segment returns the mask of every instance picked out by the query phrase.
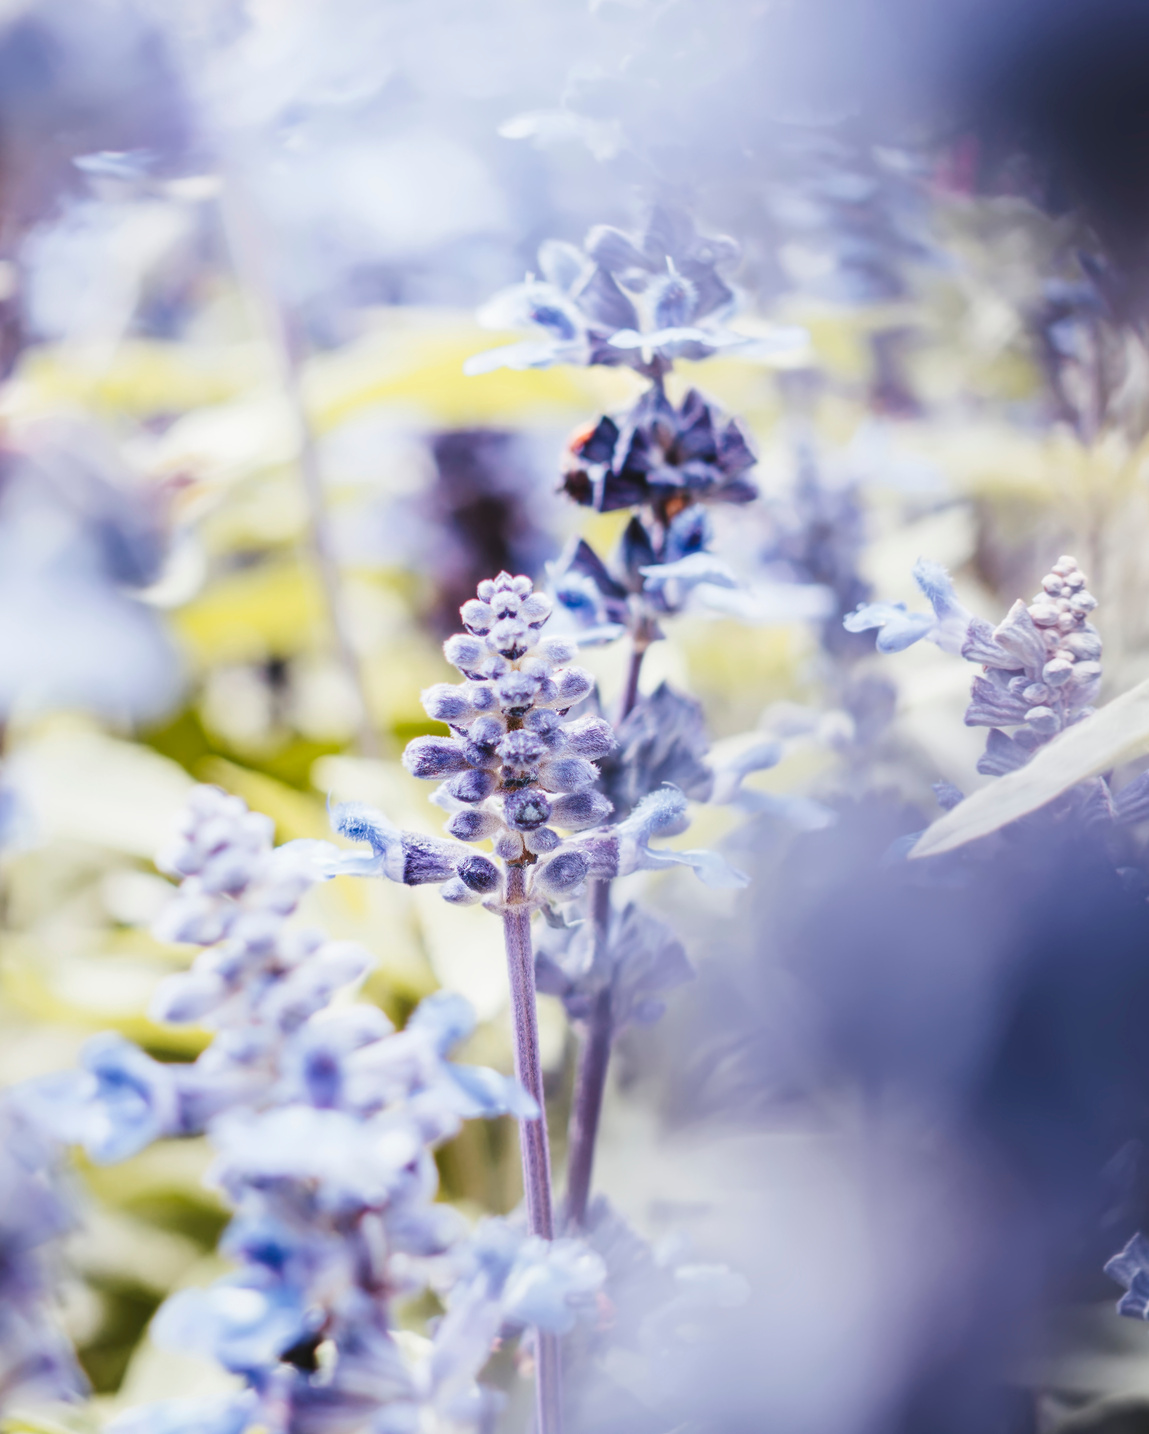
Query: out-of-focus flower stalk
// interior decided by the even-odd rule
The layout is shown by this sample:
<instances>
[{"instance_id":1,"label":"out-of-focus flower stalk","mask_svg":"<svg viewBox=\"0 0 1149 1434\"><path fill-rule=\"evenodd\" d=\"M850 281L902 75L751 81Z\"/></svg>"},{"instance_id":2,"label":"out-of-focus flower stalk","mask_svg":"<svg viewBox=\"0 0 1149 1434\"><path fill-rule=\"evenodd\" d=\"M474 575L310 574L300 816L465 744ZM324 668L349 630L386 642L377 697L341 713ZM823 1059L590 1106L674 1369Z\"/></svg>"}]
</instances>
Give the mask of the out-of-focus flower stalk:
<instances>
[{"instance_id":1,"label":"out-of-focus flower stalk","mask_svg":"<svg viewBox=\"0 0 1149 1434\"><path fill-rule=\"evenodd\" d=\"M574 1227L584 1226L591 1185L594 1157L614 1033L611 991L608 985L597 995L589 1019L577 1066L568 1133L566 1215ZM596 962L606 964L611 910L611 879L602 877L588 883ZM622 724L637 702L642 663L649 643L641 632L632 635L625 685L619 709L618 724Z\"/></svg>"},{"instance_id":2,"label":"out-of-focus flower stalk","mask_svg":"<svg viewBox=\"0 0 1149 1434\"><path fill-rule=\"evenodd\" d=\"M268 247L264 242L259 222L234 174L225 174L220 203L233 261L241 283L255 301L276 361L279 381L296 429L299 472L307 508L309 542L324 595L327 614L340 664L358 700L357 742L363 756L380 756L378 735L373 725L362 665L350 636L342 582L324 499L322 470L314 433L302 392L299 345L291 314L270 280L265 259Z\"/></svg>"}]
</instances>

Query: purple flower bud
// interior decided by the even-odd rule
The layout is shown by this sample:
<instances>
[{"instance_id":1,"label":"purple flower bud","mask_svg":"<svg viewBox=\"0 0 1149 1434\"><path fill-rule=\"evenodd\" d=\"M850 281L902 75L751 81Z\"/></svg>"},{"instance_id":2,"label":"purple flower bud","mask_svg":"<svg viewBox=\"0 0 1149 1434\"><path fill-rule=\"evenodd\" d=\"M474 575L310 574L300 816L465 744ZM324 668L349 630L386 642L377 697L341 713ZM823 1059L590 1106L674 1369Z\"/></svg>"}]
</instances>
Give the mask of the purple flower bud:
<instances>
[{"instance_id":1,"label":"purple flower bud","mask_svg":"<svg viewBox=\"0 0 1149 1434\"><path fill-rule=\"evenodd\" d=\"M1032 730L1043 736L1051 736L1056 734L1060 728L1060 721L1056 713L1048 706L1040 705L1032 708L1026 713L1026 721Z\"/></svg>"},{"instance_id":2,"label":"purple flower bud","mask_svg":"<svg viewBox=\"0 0 1149 1434\"><path fill-rule=\"evenodd\" d=\"M546 708L536 708L524 716L524 726L536 734L546 747L556 749L566 744L566 730L562 727L561 720L556 713Z\"/></svg>"},{"instance_id":3,"label":"purple flower bud","mask_svg":"<svg viewBox=\"0 0 1149 1434\"><path fill-rule=\"evenodd\" d=\"M585 851L564 849L536 868L535 875L535 884L548 894L567 895L580 885L590 872L591 860Z\"/></svg>"},{"instance_id":4,"label":"purple flower bud","mask_svg":"<svg viewBox=\"0 0 1149 1434\"><path fill-rule=\"evenodd\" d=\"M567 750L572 754L592 760L597 760L609 754L616 745L617 740L610 724L600 717L584 717L569 724L565 729Z\"/></svg>"},{"instance_id":5,"label":"purple flower bud","mask_svg":"<svg viewBox=\"0 0 1149 1434\"><path fill-rule=\"evenodd\" d=\"M528 788L508 794L504 800L504 814L507 824L519 831L531 831L545 824L551 816L551 804L545 795L535 787Z\"/></svg>"},{"instance_id":6,"label":"purple flower bud","mask_svg":"<svg viewBox=\"0 0 1149 1434\"><path fill-rule=\"evenodd\" d=\"M478 636L484 636L490 632L495 620L496 613L489 604L477 599L469 599L460 610L460 615L469 632Z\"/></svg>"},{"instance_id":7,"label":"purple flower bud","mask_svg":"<svg viewBox=\"0 0 1149 1434\"><path fill-rule=\"evenodd\" d=\"M431 718L450 724L466 723L473 717L473 710L469 701L466 686L444 683L438 683L423 691L420 699L424 709Z\"/></svg>"},{"instance_id":8,"label":"purple flower bud","mask_svg":"<svg viewBox=\"0 0 1149 1434\"><path fill-rule=\"evenodd\" d=\"M491 606L496 618L501 620L518 616L523 600L512 590L502 590L496 592L491 601Z\"/></svg>"},{"instance_id":9,"label":"purple flower bud","mask_svg":"<svg viewBox=\"0 0 1149 1434\"><path fill-rule=\"evenodd\" d=\"M468 682L464 689L467 700L476 712L482 713L493 712L497 707L497 697L491 685L486 682Z\"/></svg>"},{"instance_id":10,"label":"purple flower bud","mask_svg":"<svg viewBox=\"0 0 1149 1434\"><path fill-rule=\"evenodd\" d=\"M481 894L467 886L460 878L455 877L440 886L440 896L450 904L463 906L475 904L481 900Z\"/></svg>"},{"instance_id":11,"label":"purple flower bud","mask_svg":"<svg viewBox=\"0 0 1149 1434\"><path fill-rule=\"evenodd\" d=\"M584 699L593 689L593 678L585 669L570 667L556 675L558 693L554 701L557 706L567 708Z\"/></svg>"},{"instance_id":12,"label":"purple flower bud","mask_svg":"<svg viewBox=\"0 0 1149 1434\"><path fill-rule=\"evenodd\" d=\"M155 1021L177 1024L197 1021L220 1005L228 993L224 980L217 972L193 970L167 977L160 984L152 998L149 1008L149 1016Z\"/></svg>"},{"instance_id":13,"label":"purple flower bud","mask_svg":"<svg viewBox=\"0 0 1149 1434\"><path fill-rule=\"evenodd\" d=\"M458 864L457 871L458 876L469 889L486 895L496 890L500 883L500 875L498 867L487 857L477 854L466 857Z\"/></svg>"},{"instance_id":14,"label":"purple flower bud","mask_svg":"<svg viewBox=\"0 0 1149 1434\"><path fill-rule=\"evenodd\" d=\"M491 633L490 640L497 652L509 660L515 660L526 652L530 644L530 631L526 623L517 618L505 618L496 624Z\"/></svg>"},{"instance_id":15,"label":"purple flower bud","mask_svg":"<svg viewBox=\"0 0 1149 1434\"><path fill-rule=\"evenodd\" d=\"M540 628L548 619L552 610L551 600L543 593L535 592L524 600L519 610L519 616L533 629Z\"/></svg>"},{"instance_id":16,"label":"purple flower bud","mask_svg":"<svg viewBox=\"0 0 1149 1434\"><path fill-rule=\"evenodd\" d=\"M582 790L560 797L552 806L551 819L556 826L569 830L581 830L602 824L613 811L613 804L599 793L592 790Z\"/></svg>"},{"instance_id":17,"label":"purple flower bud","mask_svg":"<svg viewBox=\"0 0 1149 1434\"><path fill-rule=\"evenodd\" d=\"M521 729L507 734L499 744L498 753L504 764L504 780L508 782L521 782L533 778L539 762L546 753L546 746L536 734L528 730Z\"/></svg>"},{"instance_id":18,"label":"purple flower bud","mask_svg":"<svg viewBox=\"0 0 1149 1434\"><path fill-rule=\"evenodd\" d=\"M558 687L549 674L544 673L539 677L535 700L537 706L554 706L558 697Z\"/></svg>"},{"instance_id":19,"label":"purple flower bud","mask_svg":"<svg viewBox=\"0 0 1149 1434\"><path fill-rule=\"evenodd\" d=\"M561 756L542 762L540 769L540 783L546 790L554 792L574 792L594 785L598 775L594 766L584 758L575 756Z\"/></svg>"},{"instance_id":20,"label":"purple flower bud","mask_svg":"<svg viewBox=\"0 0 1149 1434\"><path fill-rule=\"evenodd\" d=\"M1064 639L1062 646L1072 652L1076 658L1088 661L1094 661L1100 658L1102 651L1101 636L1088 624Z\"/></svg>"},{"instance_id":21,"label":"purple flower bud","mask_svg":"<svg viewBox=\"0 0 1149 1434\"><path fill-rule=\"evenodd\" d=\"M446 640L443 649L446 660L468 676L480 676L480 666L487 653L486 645L478 638L462 634L456 634Z\"/></svg>"},{"instance_id":22,"label":"purple flower bud","mask_svg":"<svg viewBox=\"0 0 1149 1434\"><path fill-rule=\"evenodd\" d=\"M497 769L500 762L497 752L486 746L480 746L469 740L464 740L461 745L465 758L471 767Z\"/></svg>"},{"instance_id":23,"label":"purple flower bud","mask_svg":"<svg viewBox=\"0 0 1149 1434\"><path fill-rule=\"evenodd\" d=\"M424 737L415 739L407 745L402 758L403 766L414 776L424 779L439 779L464 771L467 767L466 757L458 743L449 738Z\"/></svg>"},{"instance_id":24,"label":"purple flower bud","mask_svg":"<svg viewBox=\"0 0 1149 1434\"><path fill-rule=\"evenodd\" d=\"M499 679L496 688L501 709L511 715L521 715L527 711L535 701L541 681L540 677L531 673L520 671L511 671Z\"/></svg>"},{"instance_id":25,"label":"purple flower bud","mask_svg":"<svg viewBox=\"0 0 1149 1434\"><path fill-rule=\"evenodd\" d=\"M549 827L543 826L524 835L524 844L529 851L536 855L543 855L555 850L562 843L558 833Z\"/></svg>"},{"instance_id":26,"label":"purple flower bud","mask_svg":"<svg viewBox=\"0 0 1149 1434\"><path fill-rule=\"evenodd\" d=\"M476 718L470 725L467 732L468 739L473 744L494 753L499 743L507 732L506 720L499 716L485 714Z\"/></svg>"},{"instance_id":27,"label":"purple flower bud","mask_svg":"<svg viewBox=\"0 0 1149 1434\"><path fill-rule=\"evenodd\" d=\"M492 836L501 826L500 820L495 813L479 809L470 809L453 814L447 825L448 832L458 840L466 842L480 841Z\"/></svg>"},{"instance_id":28,"label":"purple flower bud","mask_svg":"<svg viewBox=\"0 0 1149 1434\"><path fill-rule=\"evenodd\" d=\"M502 860L508 862L518 861L522 858L524 850L523 838L517 832L503 829L493 838L493 848L497 856Z\"/></svg>"},{"instance_id":29,"label":"purple flower bud","mask_svg":"<svg viewBox=\"0 0 1149 1434\"><path fill-rule=\"evenodd\" d=\"M1054 687L1060 686L1068 680L1073 672L1073 663L1062 658L1054 658L1043 666L1042 675L1045 683Z\"/></svg>"},{"instance_id":30,"label":"purple flower bud","mask_svg":"<svg viewBox=\"0 0 1149 1434\"><path fill-rule=\"evenodd\" d=\"M538 646L539 653L549 661L557 666L562 666L572 662L577 653L577 644L572 640L562 636L554 635L543 639Z\"/></svg>"},{"instance_id":31,"label":"purple flower bud","mask_svg":"<svg viewBox=\"0 0 1149 1434\"><path fill-rule=\"evenodd\" d=\"M447 792L459 801L467 803L477 803L482 801L494 791L498 784L498 779L494 772L486 769L469 768L447 783Z\"/></svg>"}]
</instances>

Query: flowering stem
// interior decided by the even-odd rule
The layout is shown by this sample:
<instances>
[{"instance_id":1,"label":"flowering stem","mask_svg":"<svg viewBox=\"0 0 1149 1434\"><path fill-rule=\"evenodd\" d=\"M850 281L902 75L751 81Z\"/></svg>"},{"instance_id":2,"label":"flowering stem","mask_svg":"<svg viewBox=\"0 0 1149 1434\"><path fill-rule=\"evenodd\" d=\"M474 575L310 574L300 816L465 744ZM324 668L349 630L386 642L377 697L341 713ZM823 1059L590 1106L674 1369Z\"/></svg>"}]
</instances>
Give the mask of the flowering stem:
<instances>
[{"instance_id":1,"label":"flowering stem","mask_svg":"<svg viewBox=\"0 0 1149 1434\"><path fill-rule=\"evenodd\" d=\"M570 1121L566 1208L569 1219L576 1226L584 1225L591 1183L595 1147L609 1061L613 1030L611 990L607 985L597 996L588 1021L578 1066ZM590 899L596 960L608 934L610 907L610 881L602 879L591 882Z\"/></svg>"},{"instance_id":2,"label":"flowering stem","mask_svg":"<svg viewBox=\"0 0 1149 1434\"><path fill-rule=\"evenodd\" d=\"M569 1128L566 1209L568 1219L575 1226L584 1226L591 1185L595 1149L614 1032L611 989L608 984L597 996L589 1016L578 1065ZM596 964L601 969L607 965L605 946L609 936L611 883L608 878L589 882L589 896ZM619 726L637 703L639 678L647 644L636 635L632 641L626 681L620 706Z\"/></svg>"},{"instance_id":3,"label":"flowering stem","mask_svg":"<svg viewBox=\"0 0 1149 1434\"><path fill-rule=\"evenodd\" d=\"M647 645L636 636L632 641L625 683L622 695L618 720L620 725L633 709L637 702L640 673Z\"/></svg>"},{"instance_id":4,"label":"flowering stem","mask_svg":"<svg viewBox=\"0 0 1149 1434\"><path fill-rule=\"evenodd\" d=\"M528 1222L531 1233L550 1241L554 1235L549 1148L545 1111L545 1096L539 1048L533 954L530 929L531 912L526 903L525 869L519 865L507 868L506 908L503 917L514 1030L515 1072L520 1083L536 1102L540 1116L518 1121ZM561 1434L561 1354L557 1337L536 1330L537 1365L536 1382L537 1434Z\"/></svg>"}]
</instances>

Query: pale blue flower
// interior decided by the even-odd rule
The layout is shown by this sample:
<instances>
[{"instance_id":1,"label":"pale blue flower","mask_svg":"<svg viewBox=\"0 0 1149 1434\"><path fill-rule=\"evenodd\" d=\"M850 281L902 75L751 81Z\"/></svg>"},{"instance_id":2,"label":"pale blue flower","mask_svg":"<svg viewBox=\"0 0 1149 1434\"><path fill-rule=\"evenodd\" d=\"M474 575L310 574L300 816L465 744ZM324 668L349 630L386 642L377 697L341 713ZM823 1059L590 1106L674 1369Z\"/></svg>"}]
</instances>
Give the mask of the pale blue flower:
<instances>
[{"instance_id":1,"label":"pale blue flower","mask_svg":"<svg viewBox=\"0 0 1149 1434\"><path fill-rule=\"evenodd\" d=\"M941 565L927 559L919 559L913 570L914 579L933 607L933 614L908 612L904 603L867 603L845 617L843 625L851 633L878 628L877 649L884 653L899 652L925 637L950 653L960 654L973 617L957 600L949 575Z\"/></svg>"},{"instance_id":2,"label":"pale blue flower","mask_svg":"<svg viewBox=\"0 0 1149 1434\"><path fill-rule=\"evenodd\" d=\"M688 825L686 796L677 788L668 783L643 798L616 830L619 843L619 876L633 871L661 869L676 865L688 865L705 885L718 889L741 888L748 884L748 878L734 867L719 853L702 849L683 851L664 848L654 849L648 844L654 836L672 836L682 833Z\"/></svg>"},{"instance_id":3,"label":"pale blue flower","mask_svg":"<svg viewBox=\"0 0 1149 1434\"><path fill-rule=\"evenodd\" d=\"M313 1331L321 1317L320 1312L306 1307L300 1290L279 1281L261 1289L250 1282L252 1276L239 1275L219 1281L208 1289L193 1288L180 1291L166 1301L150 1326L153 1339L162 1347L212 1358L234 1373L250 1374L274 1365L283 1353Z\"/></svg>"},{"instance_id":4,"label":"pale blue flower","mask_svg":"<svg viewBox=\"0 0 1149 1434\"><path fill-rule=\"evenodd\" d=\"M116 1032L106 1032L89 1039L81 1052L81 1069L33 1080L17 1090L16 1101L35 1121L61 1142L80 1144L96 1163L115 1163L134 1154L163 1135L175 1133L180 1125L178 1092L171 1067L155 1061Z\"/></svg>"}]
</instances>

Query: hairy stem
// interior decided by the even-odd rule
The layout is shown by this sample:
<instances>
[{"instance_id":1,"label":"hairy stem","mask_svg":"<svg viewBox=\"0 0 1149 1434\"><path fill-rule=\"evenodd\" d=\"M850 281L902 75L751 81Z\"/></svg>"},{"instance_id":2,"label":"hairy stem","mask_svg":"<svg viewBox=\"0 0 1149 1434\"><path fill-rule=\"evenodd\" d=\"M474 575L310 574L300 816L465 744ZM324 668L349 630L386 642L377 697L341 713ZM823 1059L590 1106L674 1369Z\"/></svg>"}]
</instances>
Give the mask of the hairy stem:
<instances>
[{"instance_id":1,"label":"hairy stem","mask_svg":"<svg viewBox=\"0 0 1149 1434\"><path fill-rule=\"evenodd\" d=\"M631 646L625 682L621 699L618 720L619 726L636 705L642 664L646 649L646 645L634 639Z\"/></svg>"},{"instance_id":2,"label":"hairy stem","mask_svg":"<svg viewBox=\"0 0 1149 1434\"><path fill-rule=\"evenodd\" d=\"M611 990L607 985L597 996L588 1021L578 1065L570 1120L566 1207L568 1217L575 1226L584 1225L591 1184L595 1148L608 1068L613 1030ZM610 913L610 880L600 879L590 883L590 902L597 959L607 939Z\"/></svg>"},{"instance_id":3,"label":"hairy stem","mask_svg":"<svg viewBox=\"0 0 1149 1434\"><path fill-rule=\"evenodd\" d=\"M584 1225L590 1193L595 1150L614 1032L611 988L608 984L598 995L589 1017L579 1057L569 1126L566 1209L568 1219L575 1227ZM601 969L605 963L611 911L611 880L599 879L588 883L596 965ZM646 644L635 638L632 642L626 681L620 706L619 726L633 709L637 701L639 680Z\"/></svg>"},{"instance_id":4,"label":"hairy stem","mask_svg":"<svg viewBox=\"0 0 1149 1434\"><path fill-rule=\"evenodd\" d=\"M534 962L530 929L530 909L526 904L525 870L513 865L508 870L504 932L512 1005L515 1069L518 1080L539 1106L539 1117L518 1121L525 1196L530 1232L549 1240L554 1236L549 1147L545 1113L545 1097L538 1036ZM537 1330L536 1408L537 1434L561 1434L561 1353L557 1337Z\"/></svg>"}]
</instances>

